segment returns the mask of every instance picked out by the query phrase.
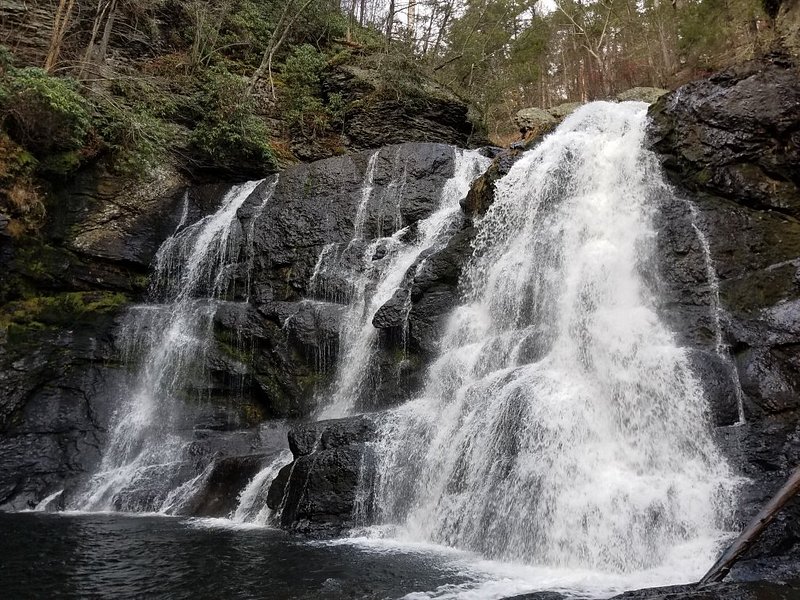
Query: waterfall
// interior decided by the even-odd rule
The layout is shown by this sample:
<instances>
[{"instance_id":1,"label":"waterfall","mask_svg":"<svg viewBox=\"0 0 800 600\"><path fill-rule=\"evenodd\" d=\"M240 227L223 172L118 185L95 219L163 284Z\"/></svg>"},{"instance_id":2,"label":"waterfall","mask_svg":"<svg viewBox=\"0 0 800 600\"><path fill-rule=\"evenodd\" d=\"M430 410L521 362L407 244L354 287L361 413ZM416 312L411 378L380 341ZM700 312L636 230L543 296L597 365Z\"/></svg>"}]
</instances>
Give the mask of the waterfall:
<instances>
[{"instance_id":1,"label":"waterfall","mask_svg":"<svg viewBox=\"0 0 800 600\"><path fill-rule=\"evenodd\" d=\"M391 237L378 238L366 245L358 262L360 268L351 279L353 292L343 319L339 339L340 353L334 385L325 395L319 415L320 419L341 417L355 412L365 394L376 388L373 373L373 361L378 340L378 331L372 324L375 314L397 291L409 270L423 253L434 250L446 241L460 212L459 202L467 193L471 184L486 168L490 161L477 151L455 150L454 173L444 184L435 211L412 227L399 228ZM372 191L375 153L370 159L355 222L354 236L348 248L363 237L364 221ZM327 245L322 251L311 279L313 291L320 275L331 269L342 257L337 257L333 247ZM390 195L397 205L402 198L402 188L405 175L403 170L403 176L389 184ZM376 260L379 252L384 254Z\"/></svg>"},{"instance_id":2,"label":"waterfall","mask_svg":"<svg viewBox=\"0 0 800 600\"><path fill-rule=\"evenodd\" d=\"M270 485L282 467L290 463L293 457L289 450L282 450L267 466L257 473L240 494L238 505L231 517L234 522L245 523L253 523L261 525L269 525L274 512L267 506L267 497Z\"/></svg>"},{"instance_id":3,"label":"waterfall","mask_svg":"<svg viewBox=\"0 0 800 600\"><path fill-rule=\"evenodd\" d=\"M439 356L429 371L421 395L381 418L379 441L373 443L374 467L361 483L359 510L401 539L436 542L478 552L490 558L556 567L626 573L658 567L682 557L700 572L708 564L731 516L737 480L712 440L705 399L685 353L658 316L653 218L659 197L668 190L654 156L643 147L647 105L640 103L597 103L582 106L534 149L526 153L496 185L496 201L478 223L474 251L462 279L465 300L449 317Z\"/></svg>"},{"instance_id":4,"label":"waterfall","mask_svg":"<svg viewBox=\"0 0 800 600\"><path fill-rule=\"evenodd\" d=\"M712 321L714 325L715 345L715 352L727 367L732 386L737 399L738 425L745 424L744 397L738 372L729 348L723 337L722 322L723 309L720 301L719 280L712 256L709 242L707 237L698 224L699 217L697 209L693 203L688 202L691 218L691 225L698 239L703 255L706 273L706 277L710 287L711 297L710 308Z\"/></svg>"},{"instance_id":5,"label":"waterfall","mask_svg":"<svg viewBox=\"0 0 800 600\"><path fill-rule=\"evenodd\" d=\"M156 255L151 293L152 303L137 306L129 311L120 335L125 361L138 366L131 385L115 413L100 467L71 507L83 510L117 510L134 511L167 509L180 504L181 498L197 478L190 454L192 421L188 387L198 378L204 376L204 360L212 340L212 328L217 299L223 298L229 291L239 259L242 232L236 215L238 210L262 182L253 181L233 187L225 195L217 212L183 229L179 228L161 247ZM267 200L274 189L274 184L267 190Z\"/></svg>"}]
</instances>

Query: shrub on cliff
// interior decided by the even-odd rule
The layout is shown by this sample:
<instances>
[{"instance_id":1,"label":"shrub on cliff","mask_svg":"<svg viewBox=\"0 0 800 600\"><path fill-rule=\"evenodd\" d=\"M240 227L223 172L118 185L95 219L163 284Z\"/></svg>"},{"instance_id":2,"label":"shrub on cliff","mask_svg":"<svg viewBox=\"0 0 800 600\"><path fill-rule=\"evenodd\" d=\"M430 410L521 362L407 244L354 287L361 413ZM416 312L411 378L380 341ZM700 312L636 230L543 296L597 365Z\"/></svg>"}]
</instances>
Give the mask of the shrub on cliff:
<instances>
[{"instance_id":1,"label":"shrub on cliff","mask_svg":"<svg viewBox=\"0 0 800 600\"><path fill-rule=\"evenodd\" d=\"M84 146L92 125L91 106L78 91L76 82L68 78L51 77L41 69L28 67L21 69L8 68L4 81L0 86L0 121L12 139L23 147L39 160L39 166L43 171L64 174L75 168L80 162L80 151Z\"/></svg>"},{"instance_id":2,"label":"shrub on cliff","mask_svg":"<svg viewBox=\"0 0 800 600\"><path fill-rule=\"evenodd\" d=\"M342 122L345 110L345 102L340 94L334 93L324 98L321 89L323 73L328 64L328 56L308 44L304 44L295 48L287 59L281 73L283 83L282 104L284 108L284 118L290 127L298 130L304 137L315 137L319 134L329 130Z\"/></svg>"},{"instance_id":3,"label":"shrub on cliff","mask_svg":"<svg viewBox=\"0 0 800 600\"><path fill-rule=\"evenodd\" d=\"M203 166L240 173L251 171L259 174L264 172L277 170L276 161L269 142L270 136L265 121L254 114L253 99L247 94L247 80L220 68L212 68L205 73L197 101L197 105L202 116L191 134L191 144Z\"/></svg>"}]
</instances>

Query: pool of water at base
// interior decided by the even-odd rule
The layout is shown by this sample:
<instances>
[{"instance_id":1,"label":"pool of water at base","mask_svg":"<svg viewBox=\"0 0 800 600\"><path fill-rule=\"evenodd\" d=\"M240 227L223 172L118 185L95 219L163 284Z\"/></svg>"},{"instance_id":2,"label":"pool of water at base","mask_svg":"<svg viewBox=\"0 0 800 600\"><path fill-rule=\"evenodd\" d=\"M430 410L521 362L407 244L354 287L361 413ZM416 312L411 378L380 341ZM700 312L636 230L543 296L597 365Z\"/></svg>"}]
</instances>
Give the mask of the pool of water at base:
<instances>
[{"instance_id":1,"label":"pool of water at base","mask_svg":"<svg viewBox=\"0 0 800 600\"><path fill-rule=\"evenodd\" d=\"M104 598L237 599L244 598L283 599L376 599L409 597L439 597L456 588L470 587L475 578L464 572L458 554L436 553L424 548L399 551L387 547L372 550L344 544L309 542L274 529L237 526L226 520L194 519L112 514L0 513L0 597L7 599L44 598Z\"/></svg>"},{"instance_id":2,"label":"pool of water at base","mask_svg":"<svg viewBox=\"0 0 800 600\"><path fill-rule=\"evenodd\" d=\"M237 524L223 519L203 519L110 513L0 513L0 598L17 600L31 598L112 598L116 600L147 598L191 599L376 600L403 598L407 600L494 600L532 591L557 590L575 597L608 597L627 588L658 584L644 581L634 586L596 579L596 574L567 573L482 560L474 555L433 545L408 543L370 537L314 542L274 529ZM581 591L575 592L576 580Z\"/></svg>"}]
</instances>

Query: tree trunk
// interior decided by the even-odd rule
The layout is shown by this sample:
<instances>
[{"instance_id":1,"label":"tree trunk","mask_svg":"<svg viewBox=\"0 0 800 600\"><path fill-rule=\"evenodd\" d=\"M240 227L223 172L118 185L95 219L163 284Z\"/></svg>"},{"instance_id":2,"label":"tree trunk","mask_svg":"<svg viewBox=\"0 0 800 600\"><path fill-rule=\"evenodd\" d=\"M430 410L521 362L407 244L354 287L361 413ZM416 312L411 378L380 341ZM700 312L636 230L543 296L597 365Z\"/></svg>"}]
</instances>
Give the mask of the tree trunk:
<instances>
[{"instance_id":1,"label":"tree trunk","mask_svg":"<svg viewBox=\"0 0 800 600\"><path fill-rule=\"evenodd\" d=\"M452 12L453 4L453 0L450 0L446 5L441 25L439 30L437 36L432 52L435 57L437 54L447 27Z\"/></svg>"},{"instance_id":2,"label":"tree trunk","mask_svg":"<svg viewBox=\"0 0 800 600\"><path fill-rule=\"evenodd\" d=\"M87 46L78 76L81 79L87 66L94 63L95 47L98 35L103 22L112 4L116 0L104 0L99 0L96 11L96 15L93 23L91 36Z\"/></svg>"},{"instance_id":3,"label":"tree trunk","mask_svg":"<svg viewBox=\"0 0 800 600\"><path fill-rule=\"evenodd\" d=\"M700 581L699 585L721 581L728 573L733 566L758 539L763 530L772 522L779 512L800 490L800 468L797 468L787 481L754 518L747 527L704 576Z\"/></svg>"},{"instance_id":4,"label":"tree trunk","mask_svg":"<svg viewBox=\"0 0 800 600\"><path fill-rule=\"evenodd\" d=\"M287 22L286 18L293 5L293 0L290 0L286 5L263 56L261 63L252 76L248 89L248 93L251 93L258 79L263 75L265 71L268 73L271 93L273 100L277 99L275 92L274 82L272 74L272 63L276 52L282 45L289 33L294 23L304 11L314 0L307 0L293 15ZM283 24L283 29L279 37L277 37Z\"/></svg>"},{"instance_id":5,"label":"tree trunk","mask_svg":"<svg viewBox=\"0 0 800 600\"><path fill-rule=\"evenodd\" d=\"M104 62L106 57L108 45L116 16L117 8L117 0L111 0L108 16L105 25L103 34L98 54L97 52L96 59L98 64Z\"/></svg>"},{"instance_id":6,"label":"tree trunk","mask_svg":"<svg viewBox=\"0 0 800 600\"><path fill-rule=\"evenodd\" d=\"M390 44L393 30L395 11L395 0L390 0L389 8L387 18L385 33L386 40L386 44L387 50Z\"/></svg>"},{"instance_id":7,"label":"tree trunk","mask_svg":"<svg viewBox=\"0 0 800 600\"><path fill-rule=\"evenodd\" d=\"M416 0L409 0L407 11L407 21L408 35L413 44L416 40Z\"/></svg>"},{"instance_id":8,"label":"tree trunk","mask_svg":"<svg viewBox=\"0 0 800 600\"><path fill-rule=\"evenodd\" d=\"M59 47L58 40L60 36L62 15L64 14L66 0L60 0L54 19L51 40L44 66L45 71L49 71L51 68L59 51Z\"/></svg>"}]
</instances>

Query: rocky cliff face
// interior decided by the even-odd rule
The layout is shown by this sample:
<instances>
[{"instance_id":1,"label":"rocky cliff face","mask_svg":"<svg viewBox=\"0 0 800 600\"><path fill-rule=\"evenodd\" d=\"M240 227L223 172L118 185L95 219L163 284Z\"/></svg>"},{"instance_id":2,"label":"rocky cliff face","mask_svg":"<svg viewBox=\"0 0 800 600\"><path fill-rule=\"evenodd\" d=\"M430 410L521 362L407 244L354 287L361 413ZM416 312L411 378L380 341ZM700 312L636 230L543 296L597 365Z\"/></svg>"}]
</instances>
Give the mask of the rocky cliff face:
<instances>
[{"instance_id":1,"label":"rocky cliff face","mask_svg":"<svg viewBox=\"0 0 800 600\"><path fill-rule=\"evenodd\" d=\"M180 226L213 212L227 186L187 186L167 172L157 174L147 185L126 189L121 181L88 173L53 198L46 229L39 238L2 237L8 268L2 282L10 300L2 308L3 332L0 344L0 420L3 461L0 467L0 506L22 509L94 470L111 416L128 375L117 339L126 305L144 297L150 261L163 240ZM442 144L405 144L383 148L375 157L370 151L294 167L263 183L239 210L235 229L243 234L239 242L249 246L236 266L231 296L218 306L214 320L215 343L207 358L205 378L185 391L209 398L195 425L204 453L236 454L258 451L258 442L225 446L207 438L225 437L227 430L257 426L263 419L308 417L316 407L314 394L325 389L333 373L343 312L352 292L351 276L364 269L363 254L373 240L407 227L412 237L414 224L435 210L443 184L453 173L454 149ZM422 361L414 359L397 368L404 355L397 338L387 332L396 324L383 323L387 331L375 368L383 385L371 401L374 408L396 404L411 392ZM413 352L432 341L419 342L442 315L444 307L434 302L434 308L414 309ZM321 274L312 289L312 276L324 249L342 256L344 269ZM362 221L364 235L354 241L355 219L363 199L369 161L371 200ZM415 300L425 297L430 283L415 292ZM372 260L381 261L379 248Z\"/></svg>"},{"instance_id":2,"label":"rocky cliff face","mask_svg":"<svg viewBox=\"0 0 800 600\"><path fill-rule=\"evenodd\" d=\"M660 263L668 299L663 309L685 343L694 349L695 364L711 398L714 421L727 452L743 475L749 479L744 488L739 519L743 523L750 518L799 463L798 427L800 380L800 287L798 275L800 248L800 73L794 61L784 56L776 56L750 63L680 88L662 99L651 110L651 140L653 148L663 156L665 168L681 198L663 206L659 233ZM750 564L740 566L741 572L796 559L798 507L795 503L750 554ZM706 286L709 258L718 278L718 290ZM737 395L741 398L745 424L737 424ZM698 230L705 236L708 248L704 249ZM728 366L719 355L732 357Z\"/></svg>"},{"instance_id":3,"label":"rocky cliff face","mask_svg":"<svg viewBox=\"0 0 800 600\"><path fill-rule=\"evenodd\" d=\"M659 269L664 288L664 314L691 353L712 402L713 422L728 454L746 478L739 519L744 523L779 485L800 457L800 274L800 78L792 59L776 56L690 84L662 98L651 110L650 140L679 194L663 198L658 224ZM263 463L264 449L254 427L268 419L310 418L333 376L344 310L354 291L349 275L363 271L365 251L375 239L401 231L413 238L416 223L433 212L441 188L454 169L454 148L443 144L407 143L297 166L263 182L236 214L237 227L249 249L235 266L234 290L216 312L205 390L213 406L195 426L199 452L219 458L204 497L195 499L191 512L217 515L229 512L238 490ZM15 238L0 219L0 255L6 268L0 280L0 507L25 508L94 470L126 374L117 343L117 329L126 306L145 297L147 269L159 245L179 226L213 212L226 186L190 186L181 176L166 170L136 188L100 172L87 172L49 199L47 224L39 237ZM446 244L422 255L409 268L396 293L377 311L372 322L380 335L376 360L379 386L359 408L373 412L397 404L414 392L426 365L434 357L443 319L458 300L458 281L475 233L473 223L493 201L493 186L522 150L503 151L465 199ZM270 490L269 505L280 512L282 526L303 531L339 531L354 524L355 488L366 467L375 429L370 416L296 426L288 438L295 461L281 471ZM741 577L780 573L798 556L797 505L770 532L739 571ZM444 101L428 114L414 116L412 127L420 139L443 126L454 143L472 143L462 114L452 128L442 116L452 108ZM353 147L396 141L394 126L381 131L367 109L354 116ZM341 270L319 270L324 253L337 256ZM373 198L359 223L357 218L368 178ZM387 249L376 245L369 262L383 261ZM364 98L376 91L364 83ZM341 78L367 77L347 71Z\"/></svg>"}]
</instances>

